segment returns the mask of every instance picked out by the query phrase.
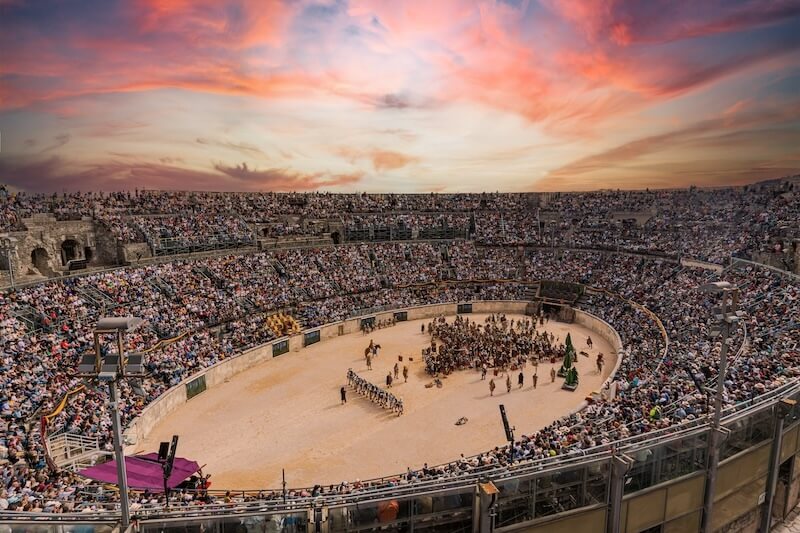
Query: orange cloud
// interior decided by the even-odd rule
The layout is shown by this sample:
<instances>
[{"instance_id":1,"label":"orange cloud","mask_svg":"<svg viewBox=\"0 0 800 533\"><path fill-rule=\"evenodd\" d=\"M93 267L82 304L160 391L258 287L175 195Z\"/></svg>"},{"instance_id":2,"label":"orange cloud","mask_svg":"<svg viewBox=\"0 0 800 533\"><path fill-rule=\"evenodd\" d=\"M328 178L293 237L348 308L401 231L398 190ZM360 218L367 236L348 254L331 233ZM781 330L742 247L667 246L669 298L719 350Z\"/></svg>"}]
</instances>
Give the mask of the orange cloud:
<instances>
[{"instance_id":1,"label":"orange cloud","mask_svg":"<svg viewBox=\"0 0 800 533\"><path fill-rule=\"evenodd\" d=\"M129 178L173 188L179 178L202 187L291 187L302 189L353 184L360 176L221 164L214 168L179 169L197 160L198 142L249 161L270 161L257 147L295 161L330 156L329 140L347 129L351 139L375 139L371 146L338 150L335 155L368 171L444 176L453 169L437 168L458 153L476 152L469 164L479 180L497 163L495 146L508 142L510 154L497 172L541 174L554 167L553 176L610 176L600 169L617 164L628 168L650 162L654 154L682 155L686 143L734 143L728 134L753 112L753 101L771 100L794 103L800 37L794 17L800 16L800 1L778 0L773 2L589 0L407 0L391 2L380 0L137 0L127 3L97 3L91 13L63 3L4 7L0 46L6 52L0 65L0 117L29 127L13 141L22 154L34 152L23 139L38 136L36 147L49 147L54 134L68 131L70 154L87 162L59 161L65 168L55 168L54 158L23 162L22 172L30 177L37 168L51 185L73 179L114 185ZM583 152L596 145L595 152L630 138L632 129L648 120L648 128L663 127L670 119L681 125L702 119L725 119L710 131L650 136L589 157ZM157 89L180 89L186 105L209 105L189 121L193 130L170 120L187 117L184 107L166 110ZM138 154L159 145L154 166L113 154ZM104 142L96 138L128 127L142 130ZM463 148L447 142L442 154L434 153L440 138L463 140ZM701 109L703 117L685 116L683 109ZM230 95L238 98L196 98L197 94ZM536 145L535 155L518 147ZM770 74L756 80L755 68ZM415 155L404 153L412 139ZM470 146L478 138L490 146ZM112 100L104 95L126 93Z\"/></svg>"},{"instance_id":2,"label":"orange cloud","mask_svg":"<svg viewBox=\"0 0 800 533\"><path fill-rule=\"evenodd\" d=\"M553 190L567 190L577 188L597 188L597 182L611 187L615 180L627 181L643 188L643 171L636 181L630 181L631 169L641 169L641 165L654 155L661 153L672 160L686 158L689 151L704 148L711 150L706 156L710 158L715 154L737 154L728 156L731 161L748 156L765 164L769 162L769 155L763 144L786 143L793 144L793 138L800 142L800 133L790 128L764 131L770 125L795 122L800 118L800 103L783 108L761 109L696 122L686 127L660 134L644 137L596 154L579 158L548 173L543 183L549 182ZM681 182L681 180L696 180L698 176L697 170L704 168L703 162L693 162L697 171L685 170L683 176L672 174L672 186L684 186L693 182ZM724 164L718 162L717 180L730 172L731 165L730 161ZM654 167L665 176L669 176L669 165L661 163L661 168ZM685 160L680 162L684 169L691 168L692 164ZM753 176L752 181L765 175L761 173Z\"/></svg>"},{"instance_id":3,"label":"orange cloud","mask_svg":"<svg viewBox=\"0 0 800 533\"><path fill-rule=\"evenodd\" d=\"M336 149L335 153L352 163L360 159L367 159L371 161L373 168L377 171L397 170L413 163L419 162L419 158L395 151L385 150L373 148L362 150L344 147Z\"/></svg>"},{"instance_id":4,"label":"orange cloud","mask_svg":"<svg viewBox=\"0 0 800 533\"><path fill-rule=\"evenodd\" d=\"M419 159L415 157L406 155L398 152L381 150L376 150L372 152L371 157L374 168L378 171L398 169L419 161Z\"/></svg>"}]
</instances>

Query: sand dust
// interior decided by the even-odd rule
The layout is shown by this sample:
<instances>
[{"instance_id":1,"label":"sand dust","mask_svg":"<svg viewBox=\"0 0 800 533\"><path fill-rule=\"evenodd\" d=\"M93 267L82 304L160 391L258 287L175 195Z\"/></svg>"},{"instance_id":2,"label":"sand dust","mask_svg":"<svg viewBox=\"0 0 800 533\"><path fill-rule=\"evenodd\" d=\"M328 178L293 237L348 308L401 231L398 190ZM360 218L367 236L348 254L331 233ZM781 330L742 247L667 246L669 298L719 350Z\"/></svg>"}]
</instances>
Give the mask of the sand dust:
<instances>
[{"instance_id":1,"label":"sand dust","mask_svg":"<svg viewBox=\"0 0 800 533\"><path fill-rule=\"evenodd\" d=\"M551 322L544 327L562 340L570 331L576 350L589 352L590 358L578 356L579 388L574 392L562 390L560 377L550 383L550 363L540 365L537 390L532 387L533 366L526 366L524 389L517 389L517 372L512 374L512 393L506 393L504 374L498 377L494 398L489 396L488 380L482 381L477 371L462 371L445 378L443 388L424 388L432 380L425 372L420 352L431 340L419 328L428 319L401 323L367 336L357 333L335 338L267 361L194 398L163 419L137 448L137 452L158 450L158 442L169 440L172 434L181 436L177 455L197 460L212 477L213 488L252 489L280 487L281 471L284 467L289 488L365 479L405 472L407 467L418 468L426 462L433 465L457 459L460 454L473 455L504 444L504 433L497 405L505 404L510 423L516 427L516 437L535 431L577 407L591 391L597 390L616 362L609 343L595 334L593 350L586 347L587 329L577 325ZM348 389L348 403L341 406L339 393L349 367L380 386L401 354L410 371L408 383L396 382L391 391L404 400L405 414L399 417L379 408ZM370 372L366 369L363 353L371 338L383 347ZM603 375L596 373L595 356L599 352L606 354ZM469 423L456 427L455 421L465 415ZM474 314L471 318L483 322L487 314Z\"/></svg>"}]
</instances>

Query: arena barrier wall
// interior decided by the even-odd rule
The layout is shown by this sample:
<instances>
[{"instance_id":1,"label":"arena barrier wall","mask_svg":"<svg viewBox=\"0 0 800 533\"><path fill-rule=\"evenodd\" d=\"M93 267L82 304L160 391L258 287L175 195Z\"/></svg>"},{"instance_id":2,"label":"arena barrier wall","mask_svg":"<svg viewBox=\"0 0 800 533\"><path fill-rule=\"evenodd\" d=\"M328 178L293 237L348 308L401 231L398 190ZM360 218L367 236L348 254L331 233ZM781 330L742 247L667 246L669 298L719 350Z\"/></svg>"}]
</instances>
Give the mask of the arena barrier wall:
<instances>
[{"instance_id":1,"label":"arena barrier wall","mask_svg":"<svg viewBox=\"0 0 800 533\"><path fill-rule=\"evenodd\" d=\"M139 531L146 533L183 533L200 529L216 533L234 530L316 532L324 533L397 531L524 532L607 532L638 533L651 529L666 532L698 532L704 492L709 427L703 419L570 454L503 467L471 470L455 477L374 486L368 491L318 496L296 496L284 502L281 498L244 501L245 491L231 493L237 502L181 507L142 506L136 510ZM776 406L783 399L800 400L800 385L796 381L757 398L725 409L723 422L727 435L721 446L721 463L714 491L713 532L757 532L768 490L776 496L772 516L779 521L797 504L800 486L800 402L783 412L782 431ZM0 512L3 523L58 530L60 524L81 525L87 531L108 533L110 519L118 518L118 510L94 513L41 514ZM485 489L489 482L499 490L493 502ZM775 491L766 483L771 473L777 474Z\"/></svg>"},{"instance_id":2,"label":"arena barrier wall","mask_svg":"<svg viewBox=\"0 0 800 533\"><path fill-rule=\"evenodd\" d=\"M621 338L618 332L605 321L584 311L576 309L575 322L603 338L607 339L610 343L613 349L613 354L616 355L616 362L611 372L601 386L600 391L607 390L614 379L620 367L625 352ZM584 402L576 411L585 408L587 402Z\"/></svg>"},{"instance_id":3,"label":"arena barrier wall","mask_svg":"<svg viewBox=\"0 0 800 533\"><path fill-rule=\"evenodd\" d=\"M304 348L304 334L320 330L320 342L343 335L360 331L361 319L367 316L374 316L378 321L391 319L398 310L407 312L408 320L413 320L455 315L459 303L445 303L388 309L369 315L360 316L314 328L309 328L289 337L284 337L245 351L240 354L219 362L190 376L171 388L146 407L138 417L131 421L124 433L125 453L130 454L142 452L137 447L159 421L188 401L187 386L202 375L205 379L205 390L215 387L241 372L256 365L273 358L273 345L289 340L289 353L277 357L285 357ZM576 322L607 339L617 354L621 353L622 342L619 336L613 328L599 318L583 311L576 310ZM498 301L473 301L473 313L495 313L524 314L529 301L496 300ZM620 357L618 362L607 382L608 383L618 367ZM584 402L580 408L586 407Z\"/></svg>"}]
</instances>

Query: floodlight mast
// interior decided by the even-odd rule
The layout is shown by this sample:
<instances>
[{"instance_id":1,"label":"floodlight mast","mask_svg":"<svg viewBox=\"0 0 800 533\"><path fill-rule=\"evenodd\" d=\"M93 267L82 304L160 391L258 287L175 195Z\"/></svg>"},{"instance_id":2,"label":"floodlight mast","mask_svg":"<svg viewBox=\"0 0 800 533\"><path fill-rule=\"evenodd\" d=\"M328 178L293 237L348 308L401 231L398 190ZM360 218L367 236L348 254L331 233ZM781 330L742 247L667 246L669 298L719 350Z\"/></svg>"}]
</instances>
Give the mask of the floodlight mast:
<instances>
[{"instance_id":1,"label":"floodlight mast","mask_svg":"<svg viewBox=\"0 0 800 533\"><path fill-rule=\"evenodd\" d=\"M704 506L701 527L701 531L705 533L711 533L712 529L711 519L713 510L713 504L723 431L721 421L725 383L727 375L727 365L728 343L732 328L736 328L742 314L738 311L739 293L739 288L731 283L722 281L705 284L700 287L701 291L717 295L721 295L719 307L712 310L712 316L716 322L711 326L710 336L715 337L719 336L721 341L720 360L713 414L710 414L712 427L709 435L706 478L704 496Z\"/></svg>"},{"instance_id":2,"label":"floodlight mast","mask_svg":"<svg viewBox=\"0 0 800 533\"><path fill-rule=\"evenodd\" d=\"M121 512L121 527L126 530L130 523L130 507L125 459L124 455L122 427L119 409L120 396L116 382L129 378L144 378L143 357L141 353L126 354L124 342L125 334L132 332L143 323L142 319L135 317L107 317L99 319L93 332L95 353L85 355L78 367L77 375L88 380L95 380L108 385L112 423L112 434L115 460L117 464L117 472ZM117 348L117 355L104 355L102 351L101 336L115 336Z\"/></svg>"}]
</instances>

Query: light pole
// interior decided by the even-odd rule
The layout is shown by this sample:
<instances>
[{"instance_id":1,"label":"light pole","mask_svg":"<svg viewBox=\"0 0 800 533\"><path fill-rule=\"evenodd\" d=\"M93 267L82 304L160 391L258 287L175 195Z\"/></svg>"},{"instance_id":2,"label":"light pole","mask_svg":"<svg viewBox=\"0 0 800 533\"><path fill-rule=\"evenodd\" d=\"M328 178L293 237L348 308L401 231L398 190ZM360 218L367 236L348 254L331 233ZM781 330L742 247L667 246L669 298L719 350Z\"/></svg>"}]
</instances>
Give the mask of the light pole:
<instances>
[{"instance_id":1,"label":"light pole","mask_svg":"<svg viewBox=\"0 0 800 533\"><path fill-rule=\"evenodd\" d=\"M712 518L714 494L722 440L721 420L725 382L727 375L727 362L728 342L731 332L739 322L740 316L738 312L739 288L728 282L714 282L702 286L700 291L721 295L720 306L713 309L713 315L714 321L710 330L710 337L721 337L720 361L711 430L708 445L708 456L704 500L704 509L702 518L701 531L707 533L712 532Z\"/></svg>"},{"instance_id":2,"label":"light pole","mask_svg":"<svg viewBox=\"0 0 800 533\"><path fill-rule=\"evenodd\" d=\"M144 321L139 317L108 317L99 319L94 331L94 340L95 354L86 353L78 367L78 375L90 379L95 379L108 385L113 434L113 443L117 472L121 509L121 526L124 531L130 524L130 508L125 461L124 457L122 427L119 409L119 394L117 382L129 378L144 378L143 357L141 353L125 354L124 336L138 328ZM102 355L101 339L103 336L114 336L117 344L116 354Z\"/></svg>"},{"instance_id":3,"label":"light pole","mask_svg":"<svg viewBox=\"0 0 800 533\"><path fill-rule=\"evenodd\" d=\"M770 453L770 465L765 494L765 502L761 515L761 519L759 531L765 533L769 532L772 522L772 514L781 460L781 452L783 441L783 431L786 418L791 415L798 402L790 398L784 398L774 406L774 414L775 426Z\"/></svg>"},{"instance_id":4,"label":"light pole","mask_svg":"<svg viewBox=\"0 0 800 533\"><path fill-rule=\"evenodd\" d=\"M8 266L10 281L11 288L14 288L15 281L14 279L13 264L12 253L15 249L15 245L16 239L13 237L2 236L4 237L0 237L0 248L4 253L6 257Z\"/></svg>"}]
</instances>

